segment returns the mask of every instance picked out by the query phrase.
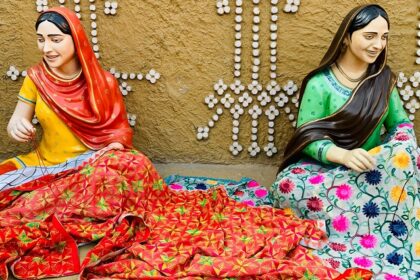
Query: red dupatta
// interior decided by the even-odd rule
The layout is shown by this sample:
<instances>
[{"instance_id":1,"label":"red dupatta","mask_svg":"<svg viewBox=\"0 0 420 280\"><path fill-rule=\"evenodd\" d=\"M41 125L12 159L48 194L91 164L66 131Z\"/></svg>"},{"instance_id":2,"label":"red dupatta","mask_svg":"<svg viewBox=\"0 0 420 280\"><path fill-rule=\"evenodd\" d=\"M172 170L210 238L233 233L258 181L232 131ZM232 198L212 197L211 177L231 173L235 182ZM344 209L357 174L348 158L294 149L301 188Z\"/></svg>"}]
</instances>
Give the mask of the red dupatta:
<instances>
[{"instance_id":1,"label":"red dupatta","mask_svg":"<svg viewBox=\"0 0 420 280\"><path fill-rule=\"evenodd\" d=\"M113 142L118 142L127 147L132 147L132 140L133 132L129 125L123 99L116 80L112 75L101 67L91 47L87 36L80 21L74 13L65 7L55 7L46 12L55 12L65 17L70 27L75 47L82 69L82 74L72 80L61 80L50 72L44 61L28 69L28 75L35 84L42 98L48 105L68 126L79 139L88 147L95 150L100 149Z\"/></svg>"}]
</instances>

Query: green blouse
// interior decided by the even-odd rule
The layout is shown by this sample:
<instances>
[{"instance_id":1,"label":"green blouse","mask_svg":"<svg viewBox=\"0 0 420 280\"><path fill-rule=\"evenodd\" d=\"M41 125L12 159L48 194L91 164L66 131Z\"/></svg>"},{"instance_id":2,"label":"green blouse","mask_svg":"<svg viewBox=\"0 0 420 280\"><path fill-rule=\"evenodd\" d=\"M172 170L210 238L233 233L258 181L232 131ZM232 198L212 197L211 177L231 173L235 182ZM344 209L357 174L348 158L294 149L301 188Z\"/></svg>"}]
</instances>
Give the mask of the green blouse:
<instances>
[{"instance_id":1,"label":"green blouse","mask_svg":"<svg viewBox=\"0 0 420 280\"><path fill-rule=\"evenodd\" d=\"M341 84L337 79L330 68L318 73L311 78L307 84L300 106L297 123L298 127L310 121L316 120L330 115L334 113L343 106L350 97L352 93L351 89ZM398 124L405 122L409 122L407 115L403 108L397 89L395 87L391 94L388 111L387 110L377 126L368 139L364 143L361 148L368 150L381 144L381 127L384 124L387 131L393 130ZM328 140L318 140L309 144L303 149L303 153L315 159L324 163L330 163L326 158L326 154L328 150L334 143Z\"/></svg>"}]
</instances>

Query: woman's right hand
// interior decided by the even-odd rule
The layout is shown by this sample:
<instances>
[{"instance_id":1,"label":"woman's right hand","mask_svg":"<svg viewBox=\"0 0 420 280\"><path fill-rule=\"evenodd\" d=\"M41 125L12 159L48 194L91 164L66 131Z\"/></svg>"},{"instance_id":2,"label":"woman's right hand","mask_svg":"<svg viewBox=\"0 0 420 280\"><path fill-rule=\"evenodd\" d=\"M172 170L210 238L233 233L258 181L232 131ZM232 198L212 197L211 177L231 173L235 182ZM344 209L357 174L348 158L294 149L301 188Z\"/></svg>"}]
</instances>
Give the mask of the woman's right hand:
<instances>
[{"instance_id":1,"label":"woman's right hand","mask_svg":"<svg viewBox=\"0 0 420 280\"><path fill-rule=\"evenodd\" d=\"M13 122L9 124L8 131L9 136L13 139L19 142L27 142L29 141L35 136L36 130L34 127L27 119L23 118L18 118L20 119L17 119Z\"/></svg>"},{"instance_id":2,"label":"woman's right hand","mask_svg":"<svg viewBox=\"0 0 420 280\"><path fill-rule=\"evenodd\" d=\"M358 172L361 172L371 170L376 166L376 161L366 150L359 148L351 150L346 150L344 153L342 158L341 163L347 167Z\"/></svg>"},{"instance_id":3,"label":"woman's right hand","mask_svg":"<svg viewBox=\"0 0 420 280\"><path fill-rule=\"evenodd\" d=\"M326 157L329 161L343 165L355 171L360 172L371 170L375 168L376 164L376 160L365 150L360 148L349 150L338 147L334 145L327 150Z\"/></svg>"}]
</instances>

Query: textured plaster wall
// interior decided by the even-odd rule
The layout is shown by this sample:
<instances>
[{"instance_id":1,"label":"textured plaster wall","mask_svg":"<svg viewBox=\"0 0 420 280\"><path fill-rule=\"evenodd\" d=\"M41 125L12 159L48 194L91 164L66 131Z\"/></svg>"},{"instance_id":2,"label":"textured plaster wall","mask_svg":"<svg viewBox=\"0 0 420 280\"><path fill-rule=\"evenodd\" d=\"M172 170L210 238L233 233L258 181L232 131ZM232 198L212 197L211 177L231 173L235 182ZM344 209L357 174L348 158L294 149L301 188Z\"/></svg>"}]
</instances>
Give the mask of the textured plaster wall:
<instances>
[{"instance_id":1,"label":"textured plaster wall","mask_svg":"<svg viewBox=\"0 0 420 280\"><path fill-rule=\"evenodd\" d=\"M117 16L105 16L103 12L103 1L96 1L98 9L98 36L102 55L101 64L108 69L114 67L126 72L145 72L154 67L162 76L155 85L143 81L130 82L134 91L125 98L128 111L137 115L137 123L135 129L135 145L154 161L171 162L238 163L250 163L279 164L285 144L293 129L289 121L283 116L276 124L276 143L280 151L274 158L269 158L263 153L252 159L245 150L236 158L227 150L231 142L232 119L225 111L206 141L196 141L196 128L207 123L214 112L209 110L203 102L204 98L213 91L213 85L219 78L232 83L234 28L234 13L222 16L217 15L214 0L120 0ZM304 75L318 64L341 20L352 6L373 1L323 0L303 0L298 14L279 13L277 80L280 85L291 79L299 84ZM15 65L21 70L39 61L40 55L36 48L36 38L33 26L38 14L35 10L35 1L1 0L0 5L0 148L0 160L31 149L30 144L16 144L8 139L6 131L7 123L13 111L22 79L17 82L6 79L5 73L10 65ZM376 2L386 7L391 19L390 52L389 63L394 71L404 71L408 77L420 68L414 64L416 47L416 27L419 21L419 0L381 0ZM241 119L239 142L246 148L250 142L250 116ZM269 0L261 0L262 19L261 38L268 40L268 22ZM251 58L250 35L243 33L243 46L243 65L250 65ZM260 147L266 143L266 121L262 120L260 124ZM252 11L244 5L244 28L250 28ZM261 72L262 84L268 83L269 64L263 64ZM420 114L418 110L416 116L417 138L420 138ZM89 1L82 1L83 15L87 19ZM244 71L241 80L250 83L250 71ZM262 61L267 58L267 50L262 47ZM51 5L57 5L58 1L49 1ZM84 26L89 27L90 21L86 20ZM73 8L72 0L67 6Z\"/></svg>"}]
</instances>

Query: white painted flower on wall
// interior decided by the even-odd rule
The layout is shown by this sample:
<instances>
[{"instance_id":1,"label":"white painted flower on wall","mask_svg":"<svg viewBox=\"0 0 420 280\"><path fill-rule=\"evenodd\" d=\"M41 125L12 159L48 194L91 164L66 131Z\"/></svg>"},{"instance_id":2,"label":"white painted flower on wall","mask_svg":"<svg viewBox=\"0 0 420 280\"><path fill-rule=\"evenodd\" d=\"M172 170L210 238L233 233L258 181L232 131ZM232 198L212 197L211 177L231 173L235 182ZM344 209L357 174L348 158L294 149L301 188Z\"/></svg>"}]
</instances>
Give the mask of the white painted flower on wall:
<instances>
[{"instance_id":1,"label":"white painted flower on wall","mask_svg":"<svg viewBox=\"0 0 420 280\"><path fill-rule=\"evenodd\" d=\"M206 97L205 98L204 103L205 101L205 105L206 103L209 109L214 108L214 106L218 103L218 99L212 94Z\"/></svg>"},{"instance_id":2,"label":"white painted flower on wall","mask_svg":"<svg viewBox=\"0 0 420 280\"><path fill-rule=\"evenodd\" d=\"M293 95L296 91L297 93L298 87L295 83L294 81L289 80L285 86L284 85L283 89L287 95Z\"/></svg>"},{"instance_id":3,"label":"white painted flower on wall","mask_svg":"<svg viewBox=\"0 0 420 280\"><path fill-rule=\"evenodd\" d=\"M234 83L231 84L230 87L233 92L238 95L239 94L246 88L242 85L240 80L235 80Z\"/></svg>"},{"instance_id":4,"label":"white painted flower on wall","mask_svg":"<svg viewBox=\"0 0 420 280\"><path fill-rule=\"evenodd\" d=\"M217 0L216 4L217 12L219 15L228 14L230 12L229 1L227 0Z\"/></svg>"},{"instance_id":5,"label":"white painted flower on wall","mask_svg":"<svg viewBox=\"0 0 420 280\"><path fill-rule=\"evenodd\" d=\"M216 83L214 85L214 90L218 93L216 94L223 95L223 93L227 90L228 86L224 83L222 79L221 79Z\"/></svg>"},{"instance_id":6,"label":"white painted flower on wall","mask_svg":"<svg viewBox=\"0 0 420 280\"><path fill-rule=\"evenodd\" d=\"M224 106L226 108L230 108L233 103L234 103L234 99L230 94L226 94L221 100L221 102Z\"/></svg>"},{"instance_id":7,"label":"white painted flower on wall","mask_svg":"<svg viewBox=\"0 0 420 280\"><path fill-rule=\"evenodd\" d=\"M265 106L271 101L271 97L268 95L266 91L262 91L260 95L259 94L257 98L261 105L261 106Z\"/></svg>"},{"instance_id":8,"label":"white painted flower on wall","mask_svg":"<svg viewBox=\"0 0 420 280\"><path fill-rule=\"evenodd\" d=\"M248 85L248 89L253 95L257 95L262 89L262 85L255 80L254 80Z\"/></svg>"},{"instance_id":9,"label":"white painted flower on wall","mask_svg":"<svg viewBox=\"0 0 420 280\"><path fill-rule=\"evenodd\" d=\"M278 96L274 97L276 98L274 99L278 106L279 107L281 108L285 106L288 102L289 101L288 96L286 96L282 91Z\"/></svg>"},{"instance_id":10,"label":"white painted flower on wall","mask_svg":"<svg viewBox=\"0 0 420 280\"><path fill-rule=\"evenodd\" d=\"M240 96L238 100L242 105L245 108L249 106L249 104L251 104L253 100L251 96L249 96L248 92L244 92L242 96Z\"/></svg>"}]
</instances>

